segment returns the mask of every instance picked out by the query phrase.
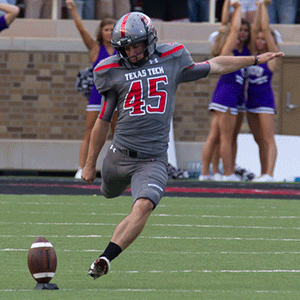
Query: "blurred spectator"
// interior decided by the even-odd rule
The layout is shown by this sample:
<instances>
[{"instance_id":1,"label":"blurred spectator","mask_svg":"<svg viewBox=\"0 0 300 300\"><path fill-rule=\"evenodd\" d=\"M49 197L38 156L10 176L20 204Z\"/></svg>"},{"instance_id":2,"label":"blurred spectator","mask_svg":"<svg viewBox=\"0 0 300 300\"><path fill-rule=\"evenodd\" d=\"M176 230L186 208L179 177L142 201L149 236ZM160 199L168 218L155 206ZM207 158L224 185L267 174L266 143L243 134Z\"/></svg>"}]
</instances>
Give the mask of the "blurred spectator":
<instances>
[{"instance_id":1,"label":"blurred spectator","mask_svg":"<svg viewBox=\"0 0 300 300\"><path fill-rule=\"evenodd\" d=\"M189 21L189 13L188 9L187 0L144 0L142 4L143 12L147 15L154 21Z\"/></svg>"},{"instance_id":2,"label":"blurred spectator","mask_svg":"<svg viewBox=\"0 0 300 300\"><path fill-rule=\"evenodd\" d=\"M16 2L18 1L14 0L0 0L0 4L5 4L16 5Z\"/></svg>"},{"instance_id":3,"label":"blurred spectator","mask_svg":"<svg viewBox=\"0 0 300 300\"><path fill-rule=\"evenodd\" d=\"M298 1L297 10L296 18L295 22L296 24L300 24L300 1Z\"/></svg>"},{"instance_id":4,"label":"blurred spectator","mask_svg":"<svg viewBox=\"0 0 300 300\"><path fill-rule=\"evenodd\" d=\"M17 6L4 3L0 3L0 11L3 11L4 13L5 14L0 17L0 31L1 31L8 28L9 26L15 19L19 14L20 10Z\"/></svg>"},{"instance_id":5,"label":"blurred spectator","mask_svg":"<svg viewBox=\"0 0 300 300\"><path fill-rule=\"evenodd\" d=\"M224 2L224 0L216 0L216 6L215 17L217 21L217 22L221 22L222 9Z\"/></svg>"},{"instance_id":6,"label":"blurred spectator","mask_svg":"<svg viewBox=\"0 0 300 300\"><path fill-rule=\"evenodd\" d=\"M132 12L136 6L137 2L137 0L130 0L130 4L131 10Z\"/></svg>"},{"instance_id":7,"label":"blurred spectator","mask_svg":"<svg viewBox=\"0 0 300 300\"><path fill-rule=\"evenodd\" d=\"M209 20L209 0L188 0L189 17L191 22L208 22Z\"/></svg>"},{"instance_id":8,"label":"blurred spectator","mask_svg":"<svg viewBox=\"0 0 300 300\"><path fill-rule=\"evenodd\" d=\"M124 15L125 14L131 11L131 9L130 0L96 0L96 19L102 19L108 17L116 19L118 19Z\"/></svg>"},{"instance_id":9,"label":"blurred spectator","mask_svg":"<svg viewBox=\"0 0 300 300\"><path fill-rule=\"evenodd\" d=\"M268 7L268 12L271 24L276 24L280 23L285 24L294 24L296 19L297 9L297 3L300 1L294 0L273 0L271 4Z\"/></svg>"},{"instance_id":10,"label":"blurred spectator","mask_svg":"<svg viewBox=\"0 0 300 300\"><path fill-rule=\"evenodd\" d=\"M14 0L0 0L0 5L1 3L4 4L16 5L16 2L18 1Z\"/></svg>"},{"instance_id":11,"label":"blurred spectator","mask_svg":"<svg viewBox=\"0 0 300 300\"><path fill-rule=\"evenodd\" d=\"M100 1L98 0L74 0L75 3L77 8L78 13L81 19L87 19L91 20L95 19L95 6L97 1ZM72 18L72 17L69 13L67 17Z\"/></svg>"},{"instance_id":12,"label":"blurred spectator","mask_svg":"<svg viewBox=\"0 0 300 300\"><path fill-rule=\"evenodd\" d=\"M52 16L52 0L25 0L25 18L45 18L50 19Z\"/></svg>"},{"instance_id":13,"label":"blurred spectator","mask_svg":"<svg viewBox=\"0 0 300 300\"><path fill-rule=\"evenodd\" d=\"M131 10L132 11L138 11L142 12L142 2L144 1L140 0L130 0Z\"/></svg>"}]
</instances>

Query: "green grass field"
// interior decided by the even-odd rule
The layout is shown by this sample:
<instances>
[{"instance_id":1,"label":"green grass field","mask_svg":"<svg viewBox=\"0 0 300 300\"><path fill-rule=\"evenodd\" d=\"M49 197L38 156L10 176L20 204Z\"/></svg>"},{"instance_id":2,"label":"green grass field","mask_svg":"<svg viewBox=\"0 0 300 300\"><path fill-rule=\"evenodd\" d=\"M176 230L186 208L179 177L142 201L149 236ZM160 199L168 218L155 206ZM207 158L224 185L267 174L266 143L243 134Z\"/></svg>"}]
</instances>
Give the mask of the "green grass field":
<instances>
[{"instance_id":1,"label":"green grass field","mask_svg":"<svg viewBox=\"0 0 300 300\"><path fill-rule=\"evenodd\" d=\"M112 263L110 273L94 281L87 275L87 271L92 263L106 246L117 223L127 215L131 207L131 197L125 197L109 200L99 196L32 196L0 195L0 263L0 299L135 299L273 299L300 299L300 200L185 198L163 198L161 203L153 213L140 237ZM34 291L36 283L29 273L27 262L28 249L37 236L45 236L53 245L56 251L58 262L57 270L52 282L58 285L59 291Z\"/></svg>"}]
</instances>

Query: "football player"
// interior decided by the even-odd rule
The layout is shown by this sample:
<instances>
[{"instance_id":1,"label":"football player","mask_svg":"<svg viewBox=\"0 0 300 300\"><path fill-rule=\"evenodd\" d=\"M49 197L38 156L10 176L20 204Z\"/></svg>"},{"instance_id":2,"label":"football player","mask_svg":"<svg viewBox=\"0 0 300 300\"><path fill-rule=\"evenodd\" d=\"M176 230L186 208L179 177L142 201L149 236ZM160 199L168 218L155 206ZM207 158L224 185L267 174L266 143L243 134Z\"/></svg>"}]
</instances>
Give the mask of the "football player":
<instances>
[{"instance_id":1,"label":"football player","mask_svg":"<svg viewBox=\"0 0 300 300\"><path fill-rule=\"evenodd\" d=\"M96 175L96 162L99 154L106 140L110 122L114 111L117 106L118 119L113 140L102 164L102 179L101 192L107 198L119 197L130 185L133 199L133 205L130 214L118 224L107 247L97 260L93 262L89 270L88 274L95 279L107 273L110 268L110 263L136 239L143 229L149 216L158 204L163 195L167 180L167 151L169 136L170 124L175 105L175 95L177 87L181 82L194 81L212 74L223 74L232 72L251 65L264 63L276 57L283 56L283 53L266 53L256 56L239 57L229 56L219 56L201 63L195 63L183 44L175 43L156 45L157 41L156 31L150 18L141 12L132 12L123 16L116 24L112 33L112 45L117 49L118 54L101 61L94 69L94 81L99 93L103 95L104 100L102 110L93 128L87 161L82 173L82 177L88 184L92 183Z\"/></svg>"}]
</instances>

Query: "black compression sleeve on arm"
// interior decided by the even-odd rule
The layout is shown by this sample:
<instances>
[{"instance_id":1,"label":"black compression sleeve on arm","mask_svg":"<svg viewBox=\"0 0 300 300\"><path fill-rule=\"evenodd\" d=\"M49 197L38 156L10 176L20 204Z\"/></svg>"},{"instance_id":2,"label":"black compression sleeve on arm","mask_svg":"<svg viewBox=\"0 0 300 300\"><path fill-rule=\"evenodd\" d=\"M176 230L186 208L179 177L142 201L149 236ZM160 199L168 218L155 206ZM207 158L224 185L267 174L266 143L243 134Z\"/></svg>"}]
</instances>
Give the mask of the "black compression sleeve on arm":
<instances>
[{"instance_id":1,"label":"black compression sleeve on arm","mask_svg":"<svg viewBox=\"0 0 300 300\"><path fill-rule=\"evenodd\" d=\"M110 90L104 93L102 99L101 98L102 102L101 111L99 117L102 120L109 122L111 121L113 114L117 105L117 96L115 92Z\"/></svg>"},{"instance_id":2,"label":"black compression sleeve on arm","mask_svg":"<svg viewBox=\"0 0 300 300\"><path fill-rule=\"evenodd\" d=\"M197 63L196 63L192 66L185 69L182 73L181 83L182 82L194 81L205 77L208 76L208 75L210 71L210 64L206 61L207 62Z\"/></svg>"}]
</instances>

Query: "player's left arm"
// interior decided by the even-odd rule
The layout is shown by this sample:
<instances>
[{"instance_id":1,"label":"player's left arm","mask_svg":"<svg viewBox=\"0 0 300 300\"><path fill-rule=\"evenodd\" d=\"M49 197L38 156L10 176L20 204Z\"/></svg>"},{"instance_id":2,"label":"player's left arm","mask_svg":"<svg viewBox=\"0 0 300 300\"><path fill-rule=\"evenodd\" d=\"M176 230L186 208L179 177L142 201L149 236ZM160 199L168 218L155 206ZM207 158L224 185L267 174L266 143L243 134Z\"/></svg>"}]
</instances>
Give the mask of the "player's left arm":
<instances>
[{"instance_id":1,"label":"player's left arm","mask_svg":"<svg viewBox=\"0 0 300 300\"><path fill-rule=\"evenodd\" d=\"M275 58L284 56L283 52L278 52L274 53L270 52L268 52L255 56L221 56L215 57L209 60L208 61L210 65L210 75L215 74L219 75L224 74L231 73L240 69L256 64L263 64Z\"/></svg>"},{"instance_id":2,"label":"player's left arm","mask_svg":"<svg viewBox=\"0 0 300 300\"><path fill-rule=\"evenodd\" d=\"M99 119L100 119L107 122L111 122L112 118L112 117L117 106L117 102L118 98L116 93L112 90L110 90L102 94L102 104L101 111L99 115Z\"/></svg>"}]
</instances>

